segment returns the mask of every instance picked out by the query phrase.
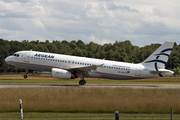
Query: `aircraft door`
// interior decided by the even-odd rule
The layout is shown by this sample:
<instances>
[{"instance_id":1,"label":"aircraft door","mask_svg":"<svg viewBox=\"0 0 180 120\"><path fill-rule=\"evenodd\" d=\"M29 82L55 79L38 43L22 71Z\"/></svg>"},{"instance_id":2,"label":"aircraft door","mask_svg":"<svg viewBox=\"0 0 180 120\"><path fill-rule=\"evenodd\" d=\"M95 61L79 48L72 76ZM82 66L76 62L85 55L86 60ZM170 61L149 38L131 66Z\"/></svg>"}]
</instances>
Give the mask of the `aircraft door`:
<instances>
[{"instance_id":1,"label":"aircraft door","mask_svg":"<svg viewBox=\"0 0 180 120\"><path fill-rule=\"evenodd\" d=\"M139 66L136 67L135 76L141 76L141 67Z\"/></svg>"},{"instance_id":2,"label":"aircraft door","mask_svg":"<svg viewBox=\"0 0 180 120\"><path fill-rule=\"evenodd\" d=\"M24 62L29 62L30 54L31 53L25 53L24 60Z\"/></svg>"}]
</instances>

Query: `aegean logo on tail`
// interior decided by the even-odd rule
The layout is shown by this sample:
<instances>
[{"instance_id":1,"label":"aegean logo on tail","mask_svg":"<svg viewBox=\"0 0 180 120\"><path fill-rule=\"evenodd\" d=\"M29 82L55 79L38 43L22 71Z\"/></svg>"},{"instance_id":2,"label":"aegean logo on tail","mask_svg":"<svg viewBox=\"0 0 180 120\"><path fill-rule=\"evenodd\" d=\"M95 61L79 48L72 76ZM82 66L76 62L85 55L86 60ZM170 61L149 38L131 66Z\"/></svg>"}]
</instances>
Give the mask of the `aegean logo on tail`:
<instances>
[{"instance_id":1,"label":"aegean logo on tail","mask_svg":"<svg viewBox=\"0 0 180 120\"><path fill-rule=\"evenodd\" d=\"M146 61L145 63L155 62L155 65L154 63L156 71L159 71L157 65L158 61L160 63L162 63L166 66L167 61L159 60L159 57L162 55L164 55L168 57L169 59L169 54L168 54L164 52L171 51L172 51L172 48L168 48L163 50L158 54L156 54L156 59L154 60ZM160 73L159 76L162 76Z\"/></svg>"}]
</instances>

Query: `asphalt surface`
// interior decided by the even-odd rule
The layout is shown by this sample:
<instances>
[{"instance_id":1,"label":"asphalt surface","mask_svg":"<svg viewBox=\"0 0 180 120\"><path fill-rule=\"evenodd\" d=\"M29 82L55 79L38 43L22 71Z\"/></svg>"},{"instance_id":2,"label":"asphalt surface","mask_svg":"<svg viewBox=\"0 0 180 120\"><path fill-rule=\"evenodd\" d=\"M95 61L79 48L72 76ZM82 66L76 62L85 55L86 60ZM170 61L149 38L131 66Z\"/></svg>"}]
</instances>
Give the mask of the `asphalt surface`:
<instances>
[{"instance_id":1,"label":"asphalt surface","mask_svg":"<svg viewBox=\"0 0 180 120\"><path fill-rule=\"evenodd\" d=\"M62 86L67 87L111 87L115 88L117 87L132 88L153 88L151 89L155 88L164 89L162 88L166 89L168 88L175 89L179 88L180 90L180 85L170 84L88 84L81 86L77 84L69 84L53 83L0 83L0 88L11 88L26 87L58 87Z\"/></svg>"}]
</instances>

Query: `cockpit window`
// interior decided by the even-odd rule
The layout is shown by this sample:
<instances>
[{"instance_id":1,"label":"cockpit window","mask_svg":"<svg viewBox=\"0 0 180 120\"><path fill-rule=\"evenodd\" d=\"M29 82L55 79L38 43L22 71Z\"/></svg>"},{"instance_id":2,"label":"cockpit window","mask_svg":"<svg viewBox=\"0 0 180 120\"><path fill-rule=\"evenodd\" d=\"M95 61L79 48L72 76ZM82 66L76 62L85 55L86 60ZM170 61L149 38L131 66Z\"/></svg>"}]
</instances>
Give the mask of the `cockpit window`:
<instances>
[{"instance_id":1,"label":"cockpit window","mask_svg":"<svg viewBox=\"0 0 180 120\"><path fill-rule=\"evenodd\" d=\"M14 54L11 56L15 56L19 57L19 54Z\"/></svg>"},{"instance_id":2,"label":"cockpit window","mask_svg":"<svg viewBox=\"0 0 180 120\"><path fill-rule=\"evenodd\" d=\"M16 56L18 54L14 54L11 56Z\"/></svg>"}]
</instances>

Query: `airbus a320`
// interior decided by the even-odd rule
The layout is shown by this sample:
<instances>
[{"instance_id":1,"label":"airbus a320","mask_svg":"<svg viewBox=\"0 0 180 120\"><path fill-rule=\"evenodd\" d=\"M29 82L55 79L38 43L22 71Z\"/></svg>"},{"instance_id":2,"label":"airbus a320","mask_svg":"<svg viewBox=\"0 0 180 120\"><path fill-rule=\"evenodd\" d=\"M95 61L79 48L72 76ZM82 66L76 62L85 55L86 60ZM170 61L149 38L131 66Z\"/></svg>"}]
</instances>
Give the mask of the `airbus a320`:
<instances>
[{"instance_id":1,"label":"airbus a320","mask_svg":"<svg viewBox=\"0 0 180 120\"><path fill-rule=\"evenodd\" d=\"M52 76L52 77L56 78L65 79L74 79L79 77L81 80L79 81L79 85L83 85L87 84L83 77L99 78L103 78L120 80L141 79L159 77L170 75L172 75L174 72L170 70L165 69L166 64L168 60L174 44L174 42L166 42L162 45L144 61L141 63L135 64L131 63L121 62L106 60L98 59L83 57L74 56L58 54L44 52L32 51L19 51L10 56L8 56L5 60L7 64L18 67L26 69L26 73L27 73L29 69L39 71L50 71ZM24 78L25 78L29 77L25 73Z\"/></svg>"}]
</instances>

